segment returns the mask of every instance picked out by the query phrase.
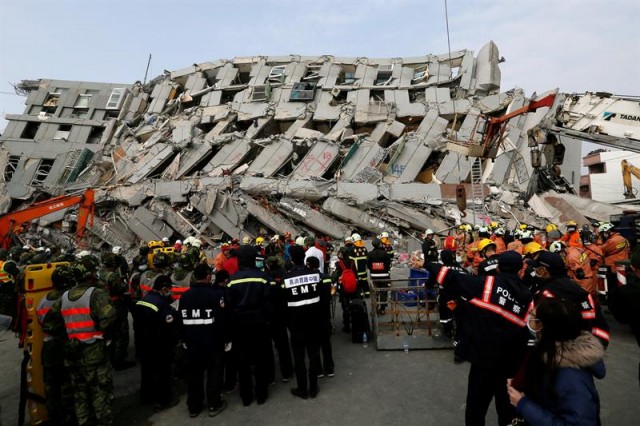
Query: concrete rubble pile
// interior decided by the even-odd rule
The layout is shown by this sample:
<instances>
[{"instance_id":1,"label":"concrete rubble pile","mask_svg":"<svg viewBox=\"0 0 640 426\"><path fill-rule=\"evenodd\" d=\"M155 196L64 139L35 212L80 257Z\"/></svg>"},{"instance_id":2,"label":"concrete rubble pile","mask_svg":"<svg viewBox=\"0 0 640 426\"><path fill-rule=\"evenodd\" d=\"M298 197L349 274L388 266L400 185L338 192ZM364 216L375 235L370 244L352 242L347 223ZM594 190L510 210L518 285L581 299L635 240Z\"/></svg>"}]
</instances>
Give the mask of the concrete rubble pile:
<instances>
[{"instance_id":1,"label":"concrete rubble pile","mask_svg":"<svg viewBox=\"0 0 640 426\"><path fill-rule=\"evenodd\" d=\"M467 50L439 55L386 59L284 56L260 56L208 62L165 73L146 84L110 85L107 92L54 89L68 82L45 80L25 81L21 87L30 93L27 105L35 105L35 117L7 116L11 123L1 140L0 164L5 166L0 206L6 213L17 200L32 201L40 192L52 196L92 187L97 188L97 215L91 231L94 245L119 245L133 249L142 241L199 235L212 244L226 237L256 236L262 229L275 234L308 232L340 239L355 229L374 235L385 230L401 243L429 228L441 231L461 223L500 220L513 227L517 220L542 227L547 220L562 220L569 204L573 220L609 216L610 205L599 213L564 198L552 202L553 194L535 196L527 206L519 195L527 189L532 170L528 154L526 130L539 123L542 113L530 113L510 120L507 140L493 160L482 161L455 148L459 141L481 140L481 114L504 114L529 102L520 88L500 93L500 59L496 45L490 41L476 55ZM33 235L58 244L70 240L68 211L42 217ZM463 182L470 198L480 184L481 198L471 199L466 213L456 205L456 186ZM60 123L50 139L27 134L35 119L45 124ZM54 160L43 179L36 179L47 151ZM88 117L82 107L99 112L96 102L106 103L106 115ZM83 140L68 144L88 120L90 127ZM478 164L481 175L473 188L473 165ZM25 150L25 133L38 143ZM65 99L72 97L69 115L65 116ZM28 120L24 126L13 123Z\"/></svg>"}]
</instances>

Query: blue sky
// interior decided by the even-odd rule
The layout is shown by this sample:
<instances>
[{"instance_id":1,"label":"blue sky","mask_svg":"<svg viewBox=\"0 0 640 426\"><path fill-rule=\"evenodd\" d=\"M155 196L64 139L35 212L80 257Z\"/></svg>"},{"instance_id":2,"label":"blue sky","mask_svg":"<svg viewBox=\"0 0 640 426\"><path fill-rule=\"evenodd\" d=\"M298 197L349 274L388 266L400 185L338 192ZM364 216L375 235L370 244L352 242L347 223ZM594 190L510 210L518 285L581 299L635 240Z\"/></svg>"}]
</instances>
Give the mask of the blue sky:
<instances>
[{"instance_id":1,"label":"blue sky","mask_svg":"<svg viewBox=\"0 0 640 426\"><path fill-rule=\"evenodd\" d=\"M143 79L148 55L152 54L150 77L199 62L241 56L288 54L380 57L397 57L447 53L447 39L444 0L336 1L231 1L199 0L161 1L113 0L109 1L71 0L48 1L0 0L0 115L22 112L24 99L14 95L10 84L25 79L50 78L72 80L130 83ZM502 91L521 86L529 94L559 87L562 92L604 91L626 95L640 95L640 1L545 0L537 1L471 1L449 0L448 8L451 50L468 49L477 52L488 40L494 40L506 62L502 64ZM0 117L0 132L7 123Z\"/></svg>"}]
</instances>

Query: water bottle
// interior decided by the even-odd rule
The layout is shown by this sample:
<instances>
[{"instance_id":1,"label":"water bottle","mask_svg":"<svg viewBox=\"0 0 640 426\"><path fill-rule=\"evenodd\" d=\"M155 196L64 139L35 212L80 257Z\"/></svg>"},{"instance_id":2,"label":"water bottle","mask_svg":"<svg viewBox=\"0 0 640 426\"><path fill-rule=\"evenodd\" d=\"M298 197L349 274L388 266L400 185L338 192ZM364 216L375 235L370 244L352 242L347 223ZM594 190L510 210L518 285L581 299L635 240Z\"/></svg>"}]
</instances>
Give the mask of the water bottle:
<instances>
[{"instance_id":1,"label":"water bottle","mask_svg":"<svg viewBox=\"0 0 640 426\"><path fill-rule=\"evenodd\" d=\"M362 340L363 346L363 348L368 348L368 337L366 331L365 333L364 331Z\"/></svg>"},{"instance_id":2,"label":"water bottle","mask_svg":"<svg viewBox=\"0 0 640 426\"><path fill-rule=\"evenodd\" d=\"M406 342L404 342L403 345L403 349L405 354L408 354L409 352L409 344Z\"/></svg>"}]
</instances>

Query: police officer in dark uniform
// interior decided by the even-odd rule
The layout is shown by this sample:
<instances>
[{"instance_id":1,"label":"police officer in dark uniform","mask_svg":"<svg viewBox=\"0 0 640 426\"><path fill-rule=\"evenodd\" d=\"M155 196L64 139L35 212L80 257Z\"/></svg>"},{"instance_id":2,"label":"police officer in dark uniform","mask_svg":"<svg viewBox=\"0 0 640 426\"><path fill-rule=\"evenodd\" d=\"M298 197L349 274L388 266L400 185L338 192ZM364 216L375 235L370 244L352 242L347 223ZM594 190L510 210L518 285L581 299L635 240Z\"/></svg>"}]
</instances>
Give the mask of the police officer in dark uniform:
<instances>
[{"instance_id":1,"label":"police officer in dark uniform","mask_svg":"<svg viewBox=\"0 0 640 426\"><path fill-rule=\"evenodd\" d=\"M465 313L467 300L461 297L450 299L439 293L438 301L440 316L440 322L444 335L448 337L453 337L454 353L454 362L458 364L464 362L464 353L467 348L465 336L470 333L468 325L465 320ZM446 250L442 250L440 253L442 264L451 270L463 274L468 274L468 271L459 264L456 260L454 251ZM430 279L430 283L434 280L431 275Z\"/></svg>"},{"instance_id":2,"label":"police officer in dark uniform","mask_svg":"<svg viewBox=\"0 0 640 426\"><path fill-rule=\"evenodd\" d=\"M138 341L138 346L141 369L141 387L140 392L142 402L149 402L154 404L154 410L159 411L174 406L179 403L179 399L172 393L171 378L171 366L177 333L178 317L175 311L171 306L171 281L168 276L162 275L155 280L153 289L136 303L133 313Z\"/></svg>"},{"instance_id":3,"label":"police officer in dark uniform","mask_svg":"<svg viewBox=\"0 0 640 426\"><path fill-rule=\"evenodd\" d=\"M506 251L499 256L498 275L482 277L457 273L445 267L440 268L429 266L437 273L436 280L442 287L442 294L447 298L462 297L468 300L467 321L470 327L470 333L468 337L469 349L465 355L471 366L469 374L465 418L467 425L484 425L485 415L494 396L499 425L510 424L516 414L514 407L510 404L506 386L507 379L516 373L524 358L526 352L529 335L526 325L527 314L532 298L530 291L516 275L522 267L522 259L519 253L512 251Z\"/></svg>"},{"instance_id":4,"label":"police officer in dark uniform","mask_svg":"<svg viewBox=\"0 0 640 426\"><path fill-rule=\"evenodd\" d=\"M478 244L478 251L484 258L478 266L478 276L484 276L497 275L499 256L496 252L496 244L489 239L482 239Z\"/></svg>"},{"instance_id":5,"label":"police officer in dark uniform","mask_svg":"<svg viewBox=\"0 0 640 426\"><path fill-rule=\"evenodd\" d=\"M288 321L291 338L297 386L291 390L292 395L304 399L316 397L319 391L318 382L318 376L320 372L320 338L323 329L326 309L322 302L329 299L330 289L325 286L318 271L314 271L304 266L305 253L303 248L299 246L292 246L289 251L294 267L284 276L283 287L286 293ZM305 352L309 357L309 370L307 371L305 359Z\"/></svg>"},{"instance_id":6,"label":"police officer in dark uniform","mask_svg":"<svg viewBox=\"0 0 640 426\"><path fill-rule=\"evenodd\" d=\"M352 260L358 280L358 286L363 292L365 297L369 297L370 293L369 285L367 277L367 259L368 251L363 240L359 234L355 233L351 237L353 240L353 247L350 253L350 259Z\"/></svg>"},{"instance_id":7,"label":"police officer in dark uniform","mask_svg":"<svg viewBox=\"0 0 640 426\"><path fill-rule=\"evenodd\" d=\"M373 250L367 254L367 268L374 287L379 288L389 288L391 285L390 278L391 258L390 258L386 248L382 246L381 242L378 238L374 238L371 242L373 246ZM380 291L377 298L378 305L377 310L380 315L384 315L387 307L388 291Z\"/></svg>"},{"instance_id":8,"label":"police officer in dark uniform","mask_svg":"<svg viewBox=\"0 0 640 426\"><path fill-rule=\"evenodd\" d=\"M434 239L435 234L433 230L427 229L423 235L422 249L425 263L428 262L436 262L438 258L438 248L435 240Z\"/></svg>"},{"instance_id":9,"label":"police officer in dark uniform","mask_svg":"<svg viewBox=\"0 0 640 426\"><path fill-rule=\"evenodd\" d=\"M221 397L223 378L223 365L225 346L230 340L226 327L224 289L211 283L212 269L206 264L200 263L194 269L193 273L195 281L187 291L183 293L179 301L179 310L182 320L182 336L187 348L188 370L188 397L187 404L191 417L196 417L202 410L205 397L205 389L210 418L215 416L225 409L227 404Z\"/></svg>"},{"instance_id":10,"label":"police officer in dark uniform","mask_svg":"<svg viewBox=\"0 0 640 426\"><path fill-rule=\"evenodd\" d=\"M605 348L609 345L609 327L603 314L599 303L585 290L567 276L565 263L559 254L546 251L541 251L534 263L535 272L540 281L535 296L536 302L543 297L557 297L573 301L580 306L582 310L583 326L584 330L590 332L599 339Z\"/></svg>"},{"instance_id":11,"label":"police officer in dark uniform","mask_svg":"<svg viewBox=\"0 0 640 426\"><path fill-rule=\"evenodd\" d=\"M256 252L254 247L247 245L241 245L237 252L239 271L232 275L227 286L227 296L226 305L229 315L232 337L232 350L236 355L239 379L240 395L244 406L248 406L253 402L254 396L259 405L264 404L268 396L269 377L272 373L273 365L273 354L268 322L271 300L269 282L264 272L256 268L255 260ZM255 366L255 392L253 386L252 373L252 366Z\"/></svg>"}]
</instances>

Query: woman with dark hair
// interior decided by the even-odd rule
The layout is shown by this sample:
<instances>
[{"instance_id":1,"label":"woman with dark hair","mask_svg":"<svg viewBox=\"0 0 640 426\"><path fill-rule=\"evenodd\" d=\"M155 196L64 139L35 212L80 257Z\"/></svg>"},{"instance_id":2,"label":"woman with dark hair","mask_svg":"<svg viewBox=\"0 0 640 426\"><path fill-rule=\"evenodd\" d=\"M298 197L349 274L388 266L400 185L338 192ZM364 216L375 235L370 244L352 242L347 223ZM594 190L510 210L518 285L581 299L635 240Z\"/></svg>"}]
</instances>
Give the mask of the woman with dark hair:
<instances>
[{"instance_id":1,"label":"woman with dark hair","mask_svg":"<svg viewBox=\"0 0 640 426\"><path fill-rule=\"evenodd\" d=\"M556 298L544 298L531 312L528 319L528 326L537 338L537 343L517 377L508 381L508 391L511 403L531 426L552 424L573 425L600 425L600 399L593 378L602 379L606 373L603 360L604 348L597 338L590 333L582 330L582 324L580 308L570 301Z\"/></svg>"}]
</instances>

